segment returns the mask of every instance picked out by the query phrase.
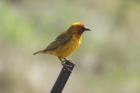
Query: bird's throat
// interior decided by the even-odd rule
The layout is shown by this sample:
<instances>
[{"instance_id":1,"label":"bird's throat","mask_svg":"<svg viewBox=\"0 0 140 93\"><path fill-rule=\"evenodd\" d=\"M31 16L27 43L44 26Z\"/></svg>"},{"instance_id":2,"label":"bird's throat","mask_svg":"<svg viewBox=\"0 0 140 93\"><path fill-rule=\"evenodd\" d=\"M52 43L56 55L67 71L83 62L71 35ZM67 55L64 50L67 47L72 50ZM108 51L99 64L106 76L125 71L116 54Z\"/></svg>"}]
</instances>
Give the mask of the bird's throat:
<instances>
[{"instance_id":1,"label":"bird's throat","mask_svg":"<svg viewBox=\"0 0 140 93\"><path fill-rule=\"evenodd\" d=\"M75 35L75 36L78 40L82 35L83 32L77 32Z\"/></svg>"}]
</instances>

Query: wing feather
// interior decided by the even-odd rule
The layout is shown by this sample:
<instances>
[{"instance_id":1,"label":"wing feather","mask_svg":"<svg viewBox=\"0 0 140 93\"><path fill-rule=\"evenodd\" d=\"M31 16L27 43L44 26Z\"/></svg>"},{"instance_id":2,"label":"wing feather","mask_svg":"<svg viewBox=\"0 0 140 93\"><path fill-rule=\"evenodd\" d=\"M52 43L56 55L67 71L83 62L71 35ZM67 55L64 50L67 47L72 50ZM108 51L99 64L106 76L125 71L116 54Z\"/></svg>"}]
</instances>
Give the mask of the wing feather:
<instances>
[{"instance_id":1,"label":"wing feather","mask_svg":"<svg viewBox=\"0 0 140 93\"><path fill-rule=\"evenodd\" d=\"M72 35L68 33L65 32L61 34L54 40L56 41L54 41L48 45L46 49L44 50L45 52L53 50L58 48L64 45L70 41L72 37Z\"/></svg>"}]
</instances>

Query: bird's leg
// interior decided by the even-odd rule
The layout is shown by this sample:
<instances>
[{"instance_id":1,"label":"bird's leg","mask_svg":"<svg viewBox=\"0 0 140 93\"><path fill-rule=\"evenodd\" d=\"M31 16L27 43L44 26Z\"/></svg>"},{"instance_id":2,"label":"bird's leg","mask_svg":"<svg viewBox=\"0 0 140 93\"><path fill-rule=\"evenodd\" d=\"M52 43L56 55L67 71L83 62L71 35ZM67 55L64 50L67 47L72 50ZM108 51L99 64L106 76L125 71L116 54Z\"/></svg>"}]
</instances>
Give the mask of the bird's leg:
<instances>
[{"instance_id":1,"label":"bird's leg","mask_svg":"<svg viewBox=\"0 0 140 93\"><path fill-rule=\"evenodd\" d=\"M62 66L63 64L64 66L65 62L64 58L58 57L58 58L61 62Z\"/></svg>"},{"instance_id":2,"label":"bird's leg","mask_svg":"<svg viewBox=\"0 0 140 93\"><path fill-rule=\"evenodd\" d=\"M67 70L71 72L70 66L71 68L72 66L71 65L67 65L66 62L66 61L70 61L68 59L59 57L58 58L61 62L61 63Z\"/></svg>"},{"instance_id":3,"label":"bird's leg","mask_svg":"<svg viewBox=\"0 0 140 93\"><path fill-rule=\"evenodd\" d=\"M72 60L66 59L68 58L63 58L64 60L72 63ZM73 67L70 65L64 64L68 67Z\"/></svg>"},{"instance_id":4,"label":"bird's leg","mask_svg":"<svg viewBox=\"0 0 140 93\"><path fill-rule=\"evenodd\" d=\"M67 70L71 72L71 69L69 69L73 66L69 64L64 64L64 66L65 66ZM72 63L72 61L66 58L63 58L64 60Z\"/></svg>"},{"instance_id":5,"label":"bird's leg","mask_svg":"<svg viewBox=\"0 0 140 93\"><path fill-rule=\"evenodd\" d=\"M66 58L62 58L66 61L72 62L73 61Z\"/></svg>"}]
</instances>

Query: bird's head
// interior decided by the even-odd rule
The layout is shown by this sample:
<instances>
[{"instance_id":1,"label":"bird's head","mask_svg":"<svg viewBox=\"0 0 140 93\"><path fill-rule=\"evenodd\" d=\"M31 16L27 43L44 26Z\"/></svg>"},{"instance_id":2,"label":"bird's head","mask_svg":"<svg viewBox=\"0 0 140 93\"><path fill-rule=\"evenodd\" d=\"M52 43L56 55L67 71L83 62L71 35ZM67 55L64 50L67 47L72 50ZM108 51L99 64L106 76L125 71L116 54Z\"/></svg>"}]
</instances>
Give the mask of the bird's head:
<instances>
[{"instance_id":1,"label":"bird's head","mask_svg":"<svg viewBox=\"0 0 140 93\"><path fill-rule=\"evenodd\" d=\"M68 32L81 35L83 32L88 31L92 31L90 29L86 28L82 22L74 22L70 28L69 27Z\"/></svg>"}]
</instances>

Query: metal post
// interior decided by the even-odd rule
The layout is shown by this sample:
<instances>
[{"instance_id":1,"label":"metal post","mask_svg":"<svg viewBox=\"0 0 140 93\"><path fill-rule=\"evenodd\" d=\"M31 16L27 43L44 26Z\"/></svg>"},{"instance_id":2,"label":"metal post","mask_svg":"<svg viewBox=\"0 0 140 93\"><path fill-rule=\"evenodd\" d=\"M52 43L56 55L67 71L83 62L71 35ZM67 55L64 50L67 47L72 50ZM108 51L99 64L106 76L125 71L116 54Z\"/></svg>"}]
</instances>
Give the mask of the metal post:
<instances>
[{"instance_id":1,"label":"metal post","mask_svg":"<svg viewBox=\"0 0 140 93\"><path fill-rule=\"evenodd\" d=\"M50 93L62 93L62 91L69 77L72 72L72 71L74 67L76 65L71 62L67 60L66 60L65 64L62 69L53 87Z\"/></svg>"}]
</instances>

